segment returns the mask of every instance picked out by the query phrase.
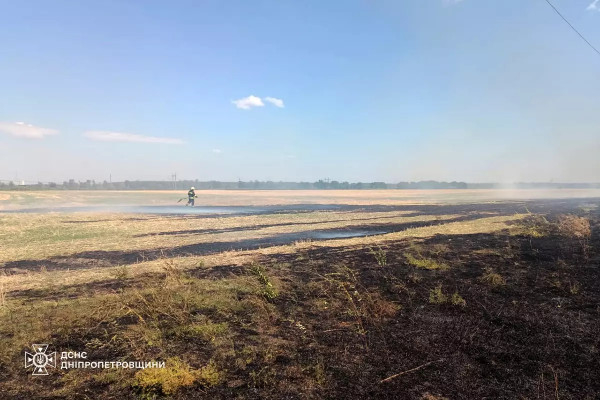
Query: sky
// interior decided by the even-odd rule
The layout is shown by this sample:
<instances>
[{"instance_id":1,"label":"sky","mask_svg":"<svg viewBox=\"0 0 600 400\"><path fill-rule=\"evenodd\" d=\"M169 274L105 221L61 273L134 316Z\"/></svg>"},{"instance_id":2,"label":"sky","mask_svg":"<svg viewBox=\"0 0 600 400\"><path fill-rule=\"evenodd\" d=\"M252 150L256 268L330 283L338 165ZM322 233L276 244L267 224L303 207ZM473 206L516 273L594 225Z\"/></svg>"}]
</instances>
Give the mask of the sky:
<instances>
[{"instance_id":1,"label":"sky","mask_svg":"<svg viewBox=\"0 0 600 400\"><path fill-rule=\"evenodd\" d=\"M77 180L168 180L176 172L178 179L229 180L313 181L324 178L350 182L436 180L478 182L600 182L600 57L542 0L377 0L165 1L143 0L64 1L0 1L0 180L52 181ZM552 0L553 4L595 46L600 49L600 0Z\"/></svg>"}]
</instances>

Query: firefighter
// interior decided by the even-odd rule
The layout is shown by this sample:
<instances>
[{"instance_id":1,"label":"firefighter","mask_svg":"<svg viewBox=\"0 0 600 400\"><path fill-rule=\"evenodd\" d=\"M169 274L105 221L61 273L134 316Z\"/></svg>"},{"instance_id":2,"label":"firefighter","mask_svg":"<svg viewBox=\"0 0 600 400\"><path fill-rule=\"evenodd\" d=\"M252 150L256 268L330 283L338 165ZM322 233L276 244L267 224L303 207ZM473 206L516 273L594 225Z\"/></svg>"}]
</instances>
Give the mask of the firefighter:
<instances>
[{"instance_id":1,"label":"firefighter","mask_svg":"<svg viewBox=\"0 0 600 400\"><path fill-rule=\"evenodd\" d=\"M186 206L191 206L193 207L195 203L195 198L197 198L197 196L195 193L195 188L193 187L191 187L187 194L188 198L188 202L187 202Z\"/></svg>"}]
</instances>

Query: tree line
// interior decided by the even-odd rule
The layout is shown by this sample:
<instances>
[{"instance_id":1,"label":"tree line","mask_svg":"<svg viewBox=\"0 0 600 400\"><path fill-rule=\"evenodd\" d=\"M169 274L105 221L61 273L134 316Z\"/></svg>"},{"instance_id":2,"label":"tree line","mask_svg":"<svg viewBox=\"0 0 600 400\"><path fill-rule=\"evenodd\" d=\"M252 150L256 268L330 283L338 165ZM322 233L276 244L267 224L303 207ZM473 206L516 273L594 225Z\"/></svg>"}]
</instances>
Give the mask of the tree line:
<instances>
[{"instance_id":1,"label":"tree line","mask_svg":"<svg viewBox=\"0 0 600 400\"><path fill-rule=\"evenodd\" d=\"M382 182L353 182L330 180L321 180L310 182L258 181L208 181L190 180L168 181L136 181L110 182L106 181L98 182L94 180L78 181L72 179L59 183L51 182L47 183L25 184L8 181L0 181L0 190L186 190L192 186L199 190L219 189L224 190L343 190L347 189L362 190L389 189L486 189L503 188L505 185L494 183L478 183L427 181L390 183ZM516 183L509 187L519 189L579 189L600 188L600 183Z\"/></svg>"},{"instance_id":2,"label":"tree line","mask_svg":"<svg viewBox=\"0 0 600 400\"><path fill-rule=\"evenodd\" d=\"M168 181L136 181L110 182L106 181L98 182L94 180L78 181L71 179L61 183L49 182L30 184L23 184L18 182L6 181L0 182L0 190L186 190L192 186L199 190L208 189L240 190L328 190L353 189L357 190L380 189L462 189L467 188L467 184L463 182L444 182L430 181L393 183L379 182L353 182L330 180L320 180L312 182L261 181L257 180L249 181L208 181L190 180Z\"/></svg>"}]
</instances>

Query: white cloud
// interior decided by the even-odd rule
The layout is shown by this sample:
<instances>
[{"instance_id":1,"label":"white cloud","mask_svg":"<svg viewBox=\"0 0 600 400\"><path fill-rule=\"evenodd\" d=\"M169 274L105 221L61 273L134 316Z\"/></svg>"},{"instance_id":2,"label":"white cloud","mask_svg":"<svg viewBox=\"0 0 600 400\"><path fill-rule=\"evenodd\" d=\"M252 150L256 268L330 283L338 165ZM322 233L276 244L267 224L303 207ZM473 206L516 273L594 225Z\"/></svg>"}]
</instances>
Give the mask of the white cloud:
<instances>
[{"instance_id":1,"label":"white cloud","mask_svg":"<svg viewBox=\"0 0 600 400\"><path fill-rule=\"evenodd\" d=\"M587 10L592 11L600 11L600 5L598 4L600 1L600 0L594 0L587 8Z\"/></svg>"},{"instance_id":2,"label":"white cloud","mask_svg":"<svg viewBox=\"0 0 600 400\"><path fill-rule=\"evenodd\" d=\"M231 101L237 108L246 110L251 108L254 107L260 107L264 106L262 99L253 95L250 95L250 96L236 100Z\"/></svg>"},{"instance_id":3,"label":"white cloud","mask_svg":"<svg viewBox=\"0 0 600 400\"><path fill-rule=\"evenodd\" d=\"M280 108L284 108L284 103L282 99L280 99L272 97L265 97L264 100Z\"/></svg>"},{"instance_id":4,"label":"white cloud","mask_svg":"<svg viewBox=\"0 0 600 400\"><path fill-rule=\"evenodd\" d=\"M212 152L214 152L212 153L219 154L223 152L219 149L212 149Z\"/></svg>"},{"instance_id":5,"label":"white cloud","mask_svg":"<svg viewBox=\"0 0 600 400\"><path fill-rule=\"evenodd\" d=\"M31 139L41 139L46 136L58 134L58 131L53 129L39 127L29 124L22 122L0 122L0 133L4 133L16 137Z\"/></svg>"},{"instance_id":6,"label":"white cloud","mask_svg":"<svg viewBox=\"0 0 600 400\"><path fill-rule=\"evenodd\" d=\"M110 142L123 142L146 143L176 144L181 144L183 143L182 139L162 137L155 137L136 134L105 131L89 131L82 134L86 137L92 140Z\"/></svg>"}]
</instances>

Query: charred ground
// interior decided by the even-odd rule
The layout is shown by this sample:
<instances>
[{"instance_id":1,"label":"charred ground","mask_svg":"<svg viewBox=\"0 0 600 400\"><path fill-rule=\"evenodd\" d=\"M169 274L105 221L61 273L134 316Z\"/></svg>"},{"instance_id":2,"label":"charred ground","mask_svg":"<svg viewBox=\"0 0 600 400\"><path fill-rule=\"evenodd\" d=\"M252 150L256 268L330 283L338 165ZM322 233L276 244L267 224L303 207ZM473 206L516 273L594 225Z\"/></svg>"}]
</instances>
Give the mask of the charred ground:
<instances>
[{"instance_id":1,"label":"charred ground","mask_svg":"<svg viewBox=\"0 0 600 400\"><path fill-rule=\"evenodd\" d=\"M307 240L278 251L245 250L243 261L205 264L207 254L190 250L185 255L165 252L153 262L161 264L160 272L131 273L137 264L122 266L112 277L83 284L56 284L52 287L6 291L0 328L1 345L0 385L6 388L0 397L21 399L136 398L262 398L551 399L593 399L600 391L600 216L596 201L574 201L483 205L481 209L465 206L444 209L428 206L410 212L462 215L467 219L445 223L483 223L484 215L518 215L495 231L436 233L440 221L430 224L431 233L378 241L374 236L365 244L356 239L329 246ZM22 352L30 340L45 340L57 349L87 350L97 360L167 360L167 368L162 372L59 370L42 379L30 376L21 365ZM61 261L68 266L69 255Z\"/></svg>"}]
</instances>

